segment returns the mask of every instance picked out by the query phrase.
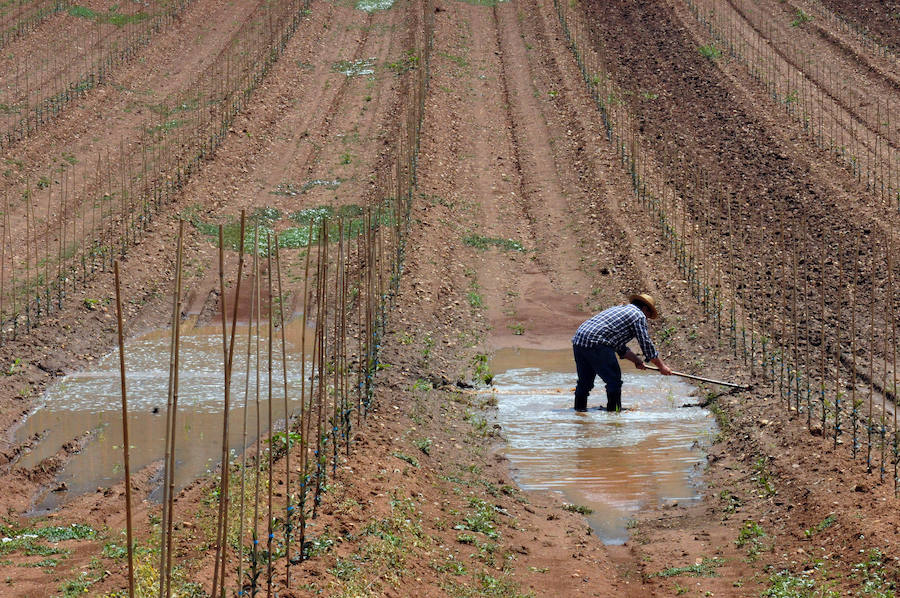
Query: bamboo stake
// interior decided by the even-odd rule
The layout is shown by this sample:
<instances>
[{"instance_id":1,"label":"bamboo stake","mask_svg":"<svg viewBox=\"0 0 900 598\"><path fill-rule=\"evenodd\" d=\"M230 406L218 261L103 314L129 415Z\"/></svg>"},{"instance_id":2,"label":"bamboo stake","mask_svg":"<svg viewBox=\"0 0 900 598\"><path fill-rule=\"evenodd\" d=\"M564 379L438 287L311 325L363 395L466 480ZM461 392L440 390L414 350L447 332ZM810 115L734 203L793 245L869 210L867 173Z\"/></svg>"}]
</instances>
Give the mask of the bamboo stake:
<instances>
[{"instance_id":1,"label":"bamboo stake","mask_svg":"<svg viewBox=\"0 0 900 598\"><path fill-rule=\"evenodd\" d=\"M133 549L132 502L130 464L130 454L126 384L126 375L123 328L123 320L119 266L119 261L115 260L114 265L118 334L118 341L120 368L120 382L122 410L123 434L123 458L125 481L126 518L126 536L127 542L129 597L134 598L134 572Z\"/></svg>"},{"instance_id":2,"label":"bamboo stake","mask_svg":"<svg viewBox=\"0 0 900 598\"><path fill-rule=\"evenodd\" d=\"M820 280L821 304L820 303L821 331L820 345L821 353L821 383L820 400L822 412L821 417L821 426L822 436L825 437L826 411L825 398L827 374L826 367L826 350L825 337L827 322L825 311L825 295L826 291L825 282L825 267L826 263L825 258L826 250L825 241L823 237L823 245L821 253Z\"/></svg>"},{"instance_id":3,"label":"bamboo stake","mask_svg":"<svg viewBox=\"0 0 900 598\"><path fill-rule=\"evenodd\" d=\"M8 191L4 191L5 205L3 216L3 232L0 236L0 340L5 340L4 319L5 312L4 310L6 267L6 257L7 239L9 232L9 202Z\"/></svg>"},{"instance_id":4,"label":"bamboo stake","mask_svg":"<svg viewBox=\"0 0 900 598\"><path fill-rule=\"evenodd\" d=\"M320 237L319 272L317 283L318 296L317 303L318 382L317 421L316 436L317 440L316 459L316 483L312 517L316 518L325 472L325 460L323 428L326 396L325 335L327 320L327 298L328 232L327 223L323 221Z\"/></svg>"},{"instance_id":5,"label":"bamboo stake","mask_svg":"<svg viewBox=\"0 0 900 598\"><path fill-rule=\"evenodd\" d=\"M856 349L856 328L857 288L859 273L858 265L859 261L859 239L857 238L855 245L855 254L853 270L853 282L851 286L850 300L851 316L851 331L850 335L851 341L851 410L852 432L852 450L853 460L857 458L858 445L857 428L858 408L856 396Z\"/></svg>"},{"instance_id":6,"label":"bamboo stake","mask_svg":"<svg viewBox=\"0 0 900 598\"><path fill-rule=\"evenodd\" d=\"M170 366L167 408L167 424L164 475L164 493L163 516L161 523L161 532L160 598L168 596L170 584L171 552L171 537L174 484L174 457L178 388L181 298L183 247L183 221L179 220L176 259L175 280L173 296L172 328L170 343Z\"/></svg>"},{"instance_id":7,"label":"bamboo stake","mask_svg":"<svg viewBox=\"0 0 900 598\"><path fill-rule=\"evenodd\" d=\"M245 517L246 489L246 473L247 437L249 402L249 388L251 365L253 320L256 315L256 307L255 284L251 291L250 312L247 327L247 344L243 410L242 438L241 445L242 450L241 467L241 481L239 515L239 526L238 539L239 545L243 547ZM244 558L241 552L238 561L237 580L239 595L243 595L243 566Z\"/></svg>"},{"instance_id":8,"label":"bamboo stake","mask_svg":"<svg viewBox=\"0 0 900 598\"><path fill-rule=\"evenodd\" d=\"M845 285L841 238L838 236L837 264L838 266L838 284L836 288L836 315L834 331L837 337L835 351L835 390L834 413L834 448L837 448L839 436L841 435L841 397L842 393L840 373L841 341L842 343L842 308L843 292Z\"/></svg>"},{"instance_id":9,"label":"bamboo stake","mask_svg":"<svg viewBox=\"0 0 900 598\"><path fill-rule=\"evenodd\" d=\"M228 521L230 462L228 446L229 435L231 378L232 372L236 329L244 260L244 243L246 219L246 212L242 209L240 224L239 259L237 277L235 285L235 299L233 309L230 341L228 337L226 291L224 280L224 231L222 225L219 226L219 264L220 300L222 324L224 368L224 392L222 449L219 501L219 508L217 524L216 557L214 569L213 596L219 596L217 590L221 587L221 595L225 593L225 574L227 559L226 545Z\"/></svg>"},{"instance_id":10,"label":"bamboo stake","mask_svg":"<svg viewBox=\"0 0 900 598\"><path fill-rule=\"evenodd\" d=\"M300 494L299 499L300 521L300 561L305 559L304 548L306 520L306 498L309 484L308 469L308 446L309 424L309 413L311 409L307 409L305 392L306 386L306 331L308 327L309 299L308 289L310 257L312 249L311 239L312 231L312 223L308 227L304 272L303 301L303 326L301 332L301 412L300 416L301 434ZM312 385L310 381L310 395Z\"/></svg>"},{"instance_id":11,"label":"bamboo stake","mask_svg":"<svg viewBox=\"0 0 900 598\"><path fill-rule=\"evenodd\" d=\"M267 380L267 406L269 441L267 472L268 477L267 504L267 597L271 597L272 591L272 555L273 533L273 492L274 446L273 442L274 436L273 409L273 364L272 360L273 350L273 307L272 296L273 292L272 275L272 242L271 235L267 233L267 273L268 295Z\"/></svg>"},{"instance_id":12,"label":"bamboo stake","mask_svg":"<svg viewBox=\"0 0 900 598\"><path fill-rule=\"evenodd\" d=\"M898 401L897 390L897 324L894 309L893 276L893 236L891 231L888 242L888 281L886 313L891 323L892 347L892 360L893 382L892 391L894 396L893 423L894 430L893 461L894 492L896 496L900 490L898 476L898 441L900 441L900 431L898 427L897 405Z\"/></svg>"},{"instance_id":13,"label":"bamboo stake","mask_svg":"<svg viewBox=\"0 0 900 598\"><path fill-rule=\"evenodd\" d=\"M333 369L333 402L331 431L332 437L332 476L336 475L339 447L339 434L341 418L340 405L343 399L340 395L340 356L341 352L340 331L340 312L341 308L340 301L340 274L343 246L341 240L343 234L342 223L339 219L338 229L339 241L338 255L336 257L333 293L333 348L331 361Z\"/></svg>"},{"instance_id":14,"label":"bamboo stake","mask_svg":"<svg viewBox=\"0 0 900 598\"><path fill-rule=\"evenodd\" d=\"M293 507L291 503L291 474L290 465L291 441L290 428L291 414L289 404L288 381L285 330L285 297L283 291L280 263L279 244L279 238L276 232L274 238L275 261L277 272L277 278L279 305L279 322L281 333L281 353L283 384L285 421L284 425L285 443L286 450L285 455L285 521L286 587L290 588L291 584L290 570L291 564L291 537L293 531L291 521Z\"/></svg>"},{"instance_id":15,"label":"bamboo stake","mask_svg":"<svg viewBox=\"0 0 900 598\"><path fill-rule=\"evenodd\" d=\"M872 469L872 461L871 457L872 453L873 413L874 385L874 366L876 345L877 341L875 327L875 304L877 300L876 271L875 252L873 246L871 261L871 298L869 302L870 306L870 337L871 345L869 349L869 370L868 374L869 380L868 406L867 429L867 455L866 460L867 468L867 472L871 473Z\"/></svg>"},{"instance_id":16,"label":"bamboo stake","mask_svg":"<svg viewBox=\"0 0 900 598\"><path fill-rule=\"evenodd\" d=\"M888 347L887 322L885 319L885 331L883 335L883 354L882 387L881 424L880 432L881 440L881 450L880 481L883 482L885 473L886 445L887 439L886 435L887 413L887 380L888 358ZM884 308L885 318L889 317L889 307L890 298L887 293L887 289L885 289ZM886 247L886 266L890 259L890 250Z\"/></svg>"},{"instance_id":17,"label":"bamboo stake","mask_svg":"<svg viewBox=\"0 0 900 598\"><path fill-rule=\"evenodd\" d=\"M255 352L255 422L256 426L255 449L255 469L254 502L251 560L251 588L250 595L255 597L258 587L259 565L259 542L258 538L259 518L259 499L261 468L261 421L260 398L260 343L262 314L259 255L259 224L258 219L255 224L254 239L254 280L257 320Z\"/></svg>"}]
</instances>

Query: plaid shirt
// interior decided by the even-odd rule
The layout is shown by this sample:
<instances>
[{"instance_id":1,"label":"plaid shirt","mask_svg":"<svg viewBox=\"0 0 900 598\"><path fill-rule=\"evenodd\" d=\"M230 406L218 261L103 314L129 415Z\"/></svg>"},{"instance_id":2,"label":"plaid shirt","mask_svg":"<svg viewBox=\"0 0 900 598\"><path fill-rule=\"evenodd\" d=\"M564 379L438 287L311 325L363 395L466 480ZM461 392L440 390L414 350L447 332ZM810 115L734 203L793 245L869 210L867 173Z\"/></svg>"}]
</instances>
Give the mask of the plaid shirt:
<instances>
[{"instance_id":1,"label":"plaid shirt","mask_svg":"<svg viewBox=\"0 0 900 598\"><path fill-rule=\"evenodd\" d=\"M593 347L599 345L611 346L620 357L624 357L627 349L626 345L631 339L636 337L646 360L649 361L657 357L658 353L649 336L646 316L640 308L632 304L612 307L599 313L580 325L572 340L573 345L584 347Z\"/></svg>"}]
</instances>

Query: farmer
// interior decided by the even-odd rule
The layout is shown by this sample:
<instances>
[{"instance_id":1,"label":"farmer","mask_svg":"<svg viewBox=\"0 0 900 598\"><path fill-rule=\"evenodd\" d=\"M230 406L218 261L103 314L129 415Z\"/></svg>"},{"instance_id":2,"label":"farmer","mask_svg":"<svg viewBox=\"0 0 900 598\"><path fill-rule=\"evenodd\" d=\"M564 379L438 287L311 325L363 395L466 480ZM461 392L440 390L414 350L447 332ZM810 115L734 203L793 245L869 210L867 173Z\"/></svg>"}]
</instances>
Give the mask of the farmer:
<instances>
[{"instance_id":1,"label":"farmer","mask_svg":"<svg viewBox=\"0 0 900 598\"><path fill-rule=\"evenodd\" d=\"M645 369L644 362L625 344L636 337L646 360L655 364L663 375L671 375L672 371L661 359L648 334L647 318L657 319L658 313L651 295L637 294L629 297L629 303L604 310L581 324L572 339L574 356L578 376L574 405L575 411L582 412L587 411L587 398L594 385L595 376L599 376L605 382L607 397L607 411L613 412L621 410L622 375L616 356L632 361L638 369Z\"/></svg>"}]
</instances>

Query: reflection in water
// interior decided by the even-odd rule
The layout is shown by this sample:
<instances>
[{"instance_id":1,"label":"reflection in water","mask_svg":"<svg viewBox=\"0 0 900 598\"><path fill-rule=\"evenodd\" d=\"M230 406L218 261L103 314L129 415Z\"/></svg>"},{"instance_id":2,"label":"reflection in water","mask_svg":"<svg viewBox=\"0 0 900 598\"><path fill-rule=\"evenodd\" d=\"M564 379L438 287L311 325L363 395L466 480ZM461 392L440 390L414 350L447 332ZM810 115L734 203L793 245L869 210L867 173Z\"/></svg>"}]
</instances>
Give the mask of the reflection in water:
<instances>
[{"instance_id":1,"label":"reflection in water","mask_svg":"<svg viewBox=\"0 0 900 598\"><path fill-rule=\"evenodd\" d=\"M699 499L699 490L695 473L703 458L701 446L707 443L716 426L712 416L704 409L680 407L692 401L689 395L693 387L677 378L626 372L623 393L624 412L612 414L596 409L577 415L572 409L572 393L576 380L570 351L539 351L511 353L503 350L491 364L496 369L517 367L496 375L493 382L498 395L498 418L508 442L506 454L515 470L517 482L526 490L549 489L561 492L567 502L590 507L595 510L588 518L594 531L607 543L623 543L627 538L627 520L644 506L672 500L683 503ZM606 404L600 380L591 395L589 405L598 407ZM524 365L544 363L562 366L566 374Z\"/></svg>"},{"instance_id":2,"label":"reflection in water","mask_svg":"<svg viewBox=\"0 0 900 598\"><path fill-rule=\"evenodd\" d=\"M99 360L92 370L68 375L48 389L40 406L26 420L15 434L19 442L37 433L44 435L42 441L18 461L17 466L32 467L58 451L63 444L85 434L90 434L82 452L72 456L58 479L68 487L68 493L52 493L39 499L34 510L40 512L56 508L65 498L110 485L122 479L122 437L118 349ZM176 483L179 488L218 466L221 454L224 383L221 325L186 329L181 338L181 359L176 441ZM165 418L168 382L169 330L158 330L126 342L126 368L132 472L164 457ZM247 361L247 329L245 325L237 329L232 386L229 449L241 452ZM302 318L286 325L290 411L299 411ZM273 346L273 414L276 430L283 425L284 414L283 383L280 349L280 332L276 330ZM259 410L262 431L267 430L267 338L264 324L260 344L260 369ZM248 442L255 438L257 413L255 385L256 372L255 357L251 355L247 417ZM308 331L306 339L310 344L312 334Z\"/></svg>"}]
</instances>

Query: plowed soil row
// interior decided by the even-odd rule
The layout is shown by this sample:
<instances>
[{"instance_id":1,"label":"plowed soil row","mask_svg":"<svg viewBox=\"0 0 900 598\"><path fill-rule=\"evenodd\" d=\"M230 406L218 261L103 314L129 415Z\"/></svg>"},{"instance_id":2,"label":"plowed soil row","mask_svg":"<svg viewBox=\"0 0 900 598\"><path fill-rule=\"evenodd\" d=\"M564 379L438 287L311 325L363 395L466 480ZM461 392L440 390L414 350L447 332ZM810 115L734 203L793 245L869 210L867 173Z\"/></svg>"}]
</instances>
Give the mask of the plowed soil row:
<instances>
[{"instance_id":1,"label":"plowed soil row","mask_svg":"<svg viewBox=\"0 0 900 598\"><path fill-rule=\"evenodd\" d=\"M645 141L659 162L675 173L675 182L684 190L692 210L706 220L711 216L716 234L709 235L720 264L735 263L731 284L737 287L754 320L763 323L768 335L777 337L781 332L770 324L788 316L786 290L793 286L791 264L797 251L801 285L806 274L812 291L798 297L798 314L803 314L802 330L821 330L822 322L817 306L821 265L816 263L821 255L826 255L825 288L841 288L840 262L848 279L854 271L846 266L857 262L856 243L860 244L859 288L880 287L879 295L885 297L887 281L885 260L890 232L896 221L895 212L871 208L858 200L867 194L844 169L834 168L826 152L818 151L751 79L743 68L726 61L718 63L705 59L696 49L708 40L683 4L639 3L638 5L612 3L593 13L596 31L605 48L610 67L621 87L629 91L628 104L639 117ZM839 320L837 299L828 296L826 314L832 328ZM696 188L692 179L698 174L711 180L714 195ZM744 255L732 257L728 231L738 236L734 243ZM880 356L881 341L876 341L861 347ZM646 46L658 49L645 58L640 51ZM883 339L884 324L878 321L876 338ZM860 305L856 321L868 321ZM849 208L855 218L844 217ZM829 332L829 347L835 343Z\"/></svg>"},{"instance_id":2,"label":"plowed soil row","mask_svg":"<svg viewBox=\"0 0 900 598\"><path fill-rule=\"evenodd\" d=\"M900 19L900 4L894 0L879 1L875 0L865 0L858 2L848 2L841 0L822 0L822 3L835 13L864 30L871 33L882 44L892 49L896 53L900 47L900 29L897 24Z\"/></svg>"}]
</instances>

